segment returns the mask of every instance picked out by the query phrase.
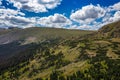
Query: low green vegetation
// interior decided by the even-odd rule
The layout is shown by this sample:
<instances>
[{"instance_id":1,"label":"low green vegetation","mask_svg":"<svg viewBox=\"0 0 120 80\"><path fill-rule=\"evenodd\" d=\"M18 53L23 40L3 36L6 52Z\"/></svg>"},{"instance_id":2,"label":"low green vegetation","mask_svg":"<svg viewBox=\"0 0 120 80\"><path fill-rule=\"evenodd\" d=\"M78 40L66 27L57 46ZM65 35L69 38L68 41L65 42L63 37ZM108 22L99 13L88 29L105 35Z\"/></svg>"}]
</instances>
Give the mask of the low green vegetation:
<instances>
[{"instance_id":1,"label":"low green vegetation","mask_svg":"<svg viewBox=\"0 0 120 80\"><path fill-rule=\"evenodd\" d=\"M81 32L72 30L67 31L63 29L59 31L55 31L54 29L49 32L46 31L48 31L45 27L46 35L48 35L43 37L45 38L42 42L40 39L43 35L42 33L38 35L38 30L39 29L35 28L36 31L33 30L33 28L22 31L20 29L19 35L25 33L26 31L26 34L20 38L23 39L27 36L30 35L34 36L36 34L38 40L34 42L35 41L28 43L26 42L28 39L23 40L21 43L17 42L15 44L20 46L25 47L22 51L21 47L19 51L13 55L13 54L0 63L0 80L120 80L120 38L118 35L119 32L116 34L112 36L111 33L116 29L112 27L116 25L116 23L112 23L114 24L107 25L110 26L110 30L106 33L107 28L103 28L99 30L100 31L94 33L86 31ZM28 32L32 32L32 34L28 34ZM107 35L105 36L103 38L103 35ZM74 34L70 33L73 32Z\"/></svg>"},{"instance_id":2,"label":"low green vegetation","mask_svg":"<svg viewBox=\"0 0 120 80\"><path fill-rule=\"evenodd\" d=\"M25 54L27 55L23 55L22 57L21 57L23 60L18 60L21 62L17 62L20 64L14 64L10 67L8 67L8 69L1 71L1 74L0 79L13 80L13 79L22 80L102 80L100 79L107 80L111 80L109 79L115 80L119 80L120 78L120 68L119 70L120 64L120 53L119 55L120 49L120 42L116 42L112 40L97 40L85 39L81 40L77 39L78 40L74 39L75 40L65 40L65 41L61 43L61 40L57 45L53 42L46 42L34 44L31 44L36 47L29 49L29 51L26 50L24 53L23 52L19 54ZM23 57L24 56L25 57L25 61ZM12 63L16 63L16 61Z\"/></svg>"}]
</instances>

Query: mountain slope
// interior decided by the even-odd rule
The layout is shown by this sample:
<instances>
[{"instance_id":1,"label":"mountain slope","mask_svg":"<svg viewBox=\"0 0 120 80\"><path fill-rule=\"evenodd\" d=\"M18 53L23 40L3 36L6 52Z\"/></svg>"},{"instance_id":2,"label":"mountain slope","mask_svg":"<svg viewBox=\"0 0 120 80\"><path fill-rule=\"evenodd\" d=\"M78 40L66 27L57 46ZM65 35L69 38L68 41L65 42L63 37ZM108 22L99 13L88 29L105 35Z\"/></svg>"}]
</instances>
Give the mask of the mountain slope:
<instances>
[{"instance_id":1,"label":"mountain slope","mask_svg":"<svg viewBox=\"0 0 120 80\"><path fill-rule=\"evenodd\" d=\"M10 43L11 42L19 40L25 40L23 41L27 40L32 42L41 41L47 40L50 39L62 38L64 39L69 38L82 36L86 34L92 33L94 31L84 31L80 30L82 31L78 30L70 30L64 29L50 28L44 28L32 27L34 28L19 29L11 29L11 32L10 30L9 32L10 29L8 29L9 33L8 31L8 33L1 35L0 36L0 44Z\"/></svg>"},{"instance_id":2,"label":"mountain slope","mask_svg":"<svg viewBox=\"0 0 120 80\"><path fill-rule=\"evenodd\" d=\"M61 29L53 28L40 28L34 27L32 28L28 28L24 29L14 28L5 29L1 30L0 41L0 61L4 63L0 63L0 69L7 68L5 67L11 66L14 64L17 64L17 60L14 60L17 59L18 59L18 62L25 61L26 59L27 58L23 58L21 57L27 56L31 56L31 55L28 50L34 49L37 50L34 47L38 46L35 44L40 44L45 42L50 43L48 42L52 43L51 42L53 43L56 42L56 44L61 41L77 38L85 35L93 33L93 31L74 30ZM27 50L28 54L24 52L26 52ZM20 58L18 57L21 56ZM13 59L14 57L15 59ZM2 67L3 65L4 67ZM21 58L23 59L20 59ZM11 65L10 64L11 62Z\"/></svg>"},{"instance_id":3,"label":"mountain slope","mask_svg":"<svg viewBox=\"0 0 120 80\"><path fill-rule=\"evenodd\" d=\"M105 37L111 37L109 38L113 37L111 38L115 37L113 38L120 37L120 21L118 21L104 26L100 29L99 28L99 33L103 35Z\"/></svg>"},{"instance_id":4,"label":"mountain slope","mask_svg":"<svg viewBox=\"0 0 120 80\"><path fill-rule=\"evenodd\" d=\"M94 31L89 31L71 30L52 28L40 28L34 27L34 28L18 29L19 28L11 29L11 28L7 30L6 30L2 30L1 33L3 35L0 35L0 52L1 52L0 54L8 54L12 51L15 51L12 53L16 52L16 48L18 51L22 50L21 47L22 46L35 42L37 43L38 42L42 42L57 39L70 39L86 35L87 34L89 34L93 32ZM3 33L3 31L5 32L6 31L6 33Z\"/></svg>"},{"instance_id":5,"label":"mountain slope","mask_svg":"<svg viewBox=\"0 0 120 80\"><path fill-rule=\"evenodd\" d=\"M22 33L22 35L26 33L25 37L20 37L19 40L23 40L23 41L19 43L17 42L9 43L11 47L11 45L15 44L15 46L17 45L21 46L24 50L20 49L20 53L19 51L18 53L13 55L6 60L6 62L1 61L0 66L1 71L0 74L0 79L3 80L5 79L10 80L112 80L120 80L120 68L119 70L120 64L120 39L118 35L120 32L115 32L119 27L115 26L120 23L119 22L113 23L112 27L113 28L109 30L110 27L105 26L95 33L86 31L81 33L81 31L77 31L65 30L57 29L58 30L54 32L55 29L50 29L46 31L47 36L45 34L43 38L46 40L39 41L41 42L36 41L33 43L24 43L27 41L26 36L27 38L32 35L36 37L37 29L38 31L37 27L34 34L33 28L29 28L18 33L21 35ZM41 33L38 39L38 37L37 36L37 40L41 40ZM115 37L110 35L114 33ZM6 44L5 44L1 46L5 46L9 44ZM27 46L26 49L22 47ZM50 33L47 31L52 30ZM107 24L109 26L112 24ZM31 35L30 31L31 32L33 33ZM103 36L107 34L105 37ZM55 34L56 32L57 36Z\"/></svg>"}]
</instances>

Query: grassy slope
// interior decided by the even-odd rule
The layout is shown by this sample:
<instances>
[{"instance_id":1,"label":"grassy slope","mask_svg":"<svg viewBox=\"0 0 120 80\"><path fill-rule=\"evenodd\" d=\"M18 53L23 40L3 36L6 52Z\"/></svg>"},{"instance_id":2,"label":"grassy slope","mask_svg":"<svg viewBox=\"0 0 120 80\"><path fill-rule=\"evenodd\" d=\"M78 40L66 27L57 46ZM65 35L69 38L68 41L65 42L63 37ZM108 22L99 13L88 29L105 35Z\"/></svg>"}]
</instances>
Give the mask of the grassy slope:
<instances>
[{"instance_id":1,"label":"grassy slope","mask_svg":"<svg viewBox=\"0 0 120 80\"><path fill-rule=\"evenodd\" d=\"M5 72L4 71L3 78L1 79L7 78L5 79L10 79L10 77L12 77L11 79L16 78L14 79L25 80L36 80L39 78L49 78L49 75L53 73L51 72L54 71L63 72L58 75L61 76L68 76L72 75L78 71L80 71L85 74L85 72L87 70L93 66L98 69L100 68L94 65L95 62L101 64L101 67L104 67L104 65L111 70L115 71L114 69L117 67L119 66L120 54L119 55L120 47L120 40L119 42L114 40L94 40L95 41L87 40L78 40L74 39L76 40L67 40L61 43L56 44L58 45L52 43L53 45L52 47L51 44L47 43L42 45L42 46L36 48L35 53L33 58L30 58L24 62L23 62L18 65L16 65ZM111 65L115 67L115 68L111 68L110 64L111 64L110 60L111 61L115 62L115 60L118 60L117 65ZM112 72L111 71L111 77L113 77L114 73ZM104 71L103 72L104 73L105 73L107 69L106 68L102 68L106 70ZM95 79L97 78L91 77L91 79ZM107 73L110 73L109 71L105 74L108 75ZM76 79L69 79L72 80L78 80ZM91 74L92 77L95 74ZM65 79L59 79L62 80L67 80ZM90 73L88 72L86 75L87 75ZM118 68L117 71L120 71ZM26 52L25 52L26 54L28 53ZM101 72L99 72L99 73L103 73ZM100 76L95 76L98 77ZM32 49L31 51L33 51ZM62 53L62 57L61 55ZM92 72L94 72L93 70ZM55 80L57 80L56 78Z\"/></svg>"},{"instance_id":2,"label":"grassy slope","mask_svg":"<svg viewBox=\"0 0 120 80\"><path fill-rule=\"evenodd\" d=\"M37 42L36 43L47 41L54 40L59 39L57 40L71 39L83 36L87 34L93 33L93 31L89 31L75 30L60 29L54 28L42 28L34 27L32 28L20 29L18 29L14 28L16 29L1 30L0 33L1 33L0 38L0 53L1 51L0 55L12 54L17 53L25 49L21 48L25 46L26 46L33 42Z\"/></svg>"},{"instance_id":3,"label":"grassy slope","mask_svg":"<svg viewBox=\"0 0 120 80\"><path fill-rule=\"evenodd\" d=\"M7 79L29 80L41 80L41 78L47 78L50 80L58 80L58 76L59 78L59 80L67 80L69 77L69 80L80 80L78 79L85 80L99 80L103 79L110 80L110 79L117 80L115 79L119 80L120 78L118 75L120 75L120 69L117 67L120 67L120 39L118 35L117 37L119 38L114 38L116 36L112 36L109 34L109 36L113 37L113 38L107 38L97 39L95 38L91 39L90 37L83 39L77 37L76 34L80 33L76 31L75 30L75 34L70 35L69 31L65 32L68 34L64 35L65 31L62 29L60 32L61 35L62 35L70 37L68 38L62 36L65 39L57 43L53 41L52 42L38 43L34 45L38 46L34 48L24 52L23 53L27 54L30 52L34 52L34 54L25 61L22 62L16 65L8 70L4 72L2 72L2 74L0 77L0 79ZM36 33L33 32L32 29L25 29L29 32L31 32L35 35ZM104 29L100 29L99 33L100 32L104 33ZM108 33L112 33L113 32L117 30L113 29L114 31L109 30L111 31L107 32ZM45 32L48 34L51 34L51 32L49 33ZM59 31L54 31L58 33L59 33ZM52 30L53 35L55 34ZM72 37L72 36L75 38L74 40ZM116 25L115 23L112 24ZM27 36L28 34L24 35Z\"/></svg>"},{"instance_id":4,"label":"grassy slope","mask_svg":"<svg viewBox=\"0 0 120 80\"><path fill-rule=\"evenodd\" d=\"M72 39L83 36L87 34L93 33L93 31L89 31L77 30L69 30L65 29L49 28L42 28L32 27L34 28L19 29L15 28L15 29L2 30L1 32L0 39L0 43L3 45L0 45L0 61L4 63L0 63L0 70L3 65L4 65L4 67L9 65L10 67L13 63L11 63L12 62L10 61L15 61L19 55L20 53L24 53L20 55L21 57L22 58L22 56L24 57L25 55L25 51L29 50L29 47L31 50L31 45L33 48L32 42L39 43L44 42L48 41L46 42L52 42L50 41L54 42L54 40L57 41L56 43L61 40L62 41L69 39ZM20 59L17 61L21 61L22 59ZM15 59L13 59L15 56L16 58ZM18 62L16 61L15 63L15 64ZM11 65L8 64L10 63L12 64ZM24 61L25 60L27 59L23 59ZM4 31L5 33L2 32Z\"/></svg>"},{"instance_id":5,"label":"grassy slope","mask_svg":"<svg viewBox=\"0 0 120 80\"><path fill-rule=\"evenodd\" d=\"M100 35L101 34L104 34L101 36L106 37L111 37L109 38L114 37L115 38L120 37L120 21L115 22L104 26L99 30Z\"/></svg>"},{"instance_id":6,"label":"grassy slope","mask_svg":"<svg viewBox=\"0 0 120 80\"><path fill-rule=\"evenodd\" d=\"M8 42L9 39L9 43L10 42L18 40L28 40L29 43L29 41L32 42L42 41L46 40L60 38L64 39L68 38L77 37L83 36L83 35L92 33L94 31L84 31L80 30L82 31L78 30L70 30L64 29L50 28L42 28L32 27L34 28L19 29L12 30L8 33L0 36L0 42L1 44L4 43Z\"/></svg>"},{"instance_id":7,"label":"grassy slope","mask_svg":"<svg viewBox=\"0 0 120 80\"><path fill-rule=\"evenodd\" d=\"M8 33L10 30L0 29L0 35Z\"/></svg>"}]
</instances>

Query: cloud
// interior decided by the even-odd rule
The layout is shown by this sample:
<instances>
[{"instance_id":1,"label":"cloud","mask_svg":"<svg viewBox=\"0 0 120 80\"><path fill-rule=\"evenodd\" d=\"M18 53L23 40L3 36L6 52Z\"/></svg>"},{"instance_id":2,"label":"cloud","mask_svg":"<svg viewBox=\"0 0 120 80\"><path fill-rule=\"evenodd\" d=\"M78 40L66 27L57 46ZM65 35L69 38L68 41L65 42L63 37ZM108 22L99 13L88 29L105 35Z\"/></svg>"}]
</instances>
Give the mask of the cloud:
<instances>
[{"instance_id":1,"label":"cloud","mask_svg":"<svg viewBox=\"0 0 120 80\"><path fill-rule=\"evenodd\" d=\"M12 16L8 17L5 17L5 20L7 20L9 25L12 25L12 27L18 27L25 28L30 27L34 27L35 24L33 23L35 23L34 19L30 18L27 18L19 16Z\"/></svg>"},{"instance_id":2,"label":"cloud","mask_svg":"<svg viewBox=\"0 0 120 80\"><path fill-rule=\"evenodd\" d=\"M61 14L56 13L56 14L46 17L40 17L42 18L38 17L25 17L25 14L19 11L20 10L15 11L17 10L7 9L0 9L0 28L7 27L5 28L10 27L17 27L22 28L33 27L37 26L48 27L65 28L67 26L71 25L72 23L68 18Z\"/></svg>"},{"instance_id":3,"label":"cloud","mask_svg":"<svg viewBox=\"0 0 120 80\"><path fill-rule=\"evenodd\" d=\"M51 27L62 28L66 26L73 24L72 23L68 18L61 14L56 13L56 14L46 17L43 17L38 20L38 23L42 26L47 27Z\"/></svg>"},{"instance_id":4,"label":"cloud","mask_svg":"<svg viewBox=\"0 0 120 80\"><path fill-rule=\"evenodd\" d=\"M42 12L46 12L50 9L52 9L56 7L61 4L61 1L63 0L9 0L7 1L13 3L15 7L19 8L17 9L22 9L26 10L37 13Z\"/></svg>"},{"instance_id":5,"label":"cloud","mask_svg":"<svg viewBox=\"0 0 120 80\"><path fill-rule=\"evenodd\" d=\"M74 29L87 30L97 30L102 26L103 26L101 22L98 22L94 21L92 25L86 24L74 24L67 28L70 29Z\"/></svg>"},{"instance_id":6,"label":"cloud","mask_svg":"<svg viewBox=\"0 0 120 80\"><path fill-rule=\"evenodd\" d=\"M116 11L120 10L120 2L119 2L111 6L108 7L112 10L118 10Z\"/></svg>"},{"instance_id":7,"label":"cloud","mask_svg":"<svg viewBox=\"0 0 120 80\"><path fill-rule=\"evenodd\" d=\"M83 7L81 8L83 9L80 9L72 13L70 17L71 19L77 22L82 23L88 24L95 20L95 19L100 18L104 16L106 11L99 5L95 6L91 4Z\"/></svg>"},{"instance_id":8,"label":"cloud","mask_svg":"<svg viewBox=\"0 0 120 80\"><path fill-rule=\"evenodd\" d=\"M88 25L72 25L67 29L75 29L88 30L92 30L92 26Z\"/></svg>"},{"instance_id":9,"label":"cloud","mask_svg":"<svg viewBox=\"0 0 120 80\"><path fill-rule=\"evenodd\" d=\"M56 13L47 17L34 17L36 16L30 17L26 17L26 14L20 11L22 10L19 9L23 9L34 12L45 12L58 6L62 0L18 0L7 0L12 3L18 8L17 10L5 8L0 6L0 28L11 27L17 27L24 28L37 26L48 27L62 28L73 29L93 30L97 30L98 29L104 25L120 20L120 10L119 8L120 2L117 3L110 6L104 7L99 6L101 5L92 5L92 4L85 6L80 9L76 11L72 11L72 12L69 19L65 15L57 13ZM0 1L1 3L1 0Z\"/></svg>"},{"instance_id":10,"label":"cloud","mask_svg":"<svg viewBox=\"0 0 120 80\"><path fill-rule=\"evenodd\" d=\"M102 19L102 25L105 25L113 22L118 21L120 20L120 2L116 3L106 8L107 11L106 14Z\"/></svg>"},{"instance_id":11,"label":"cloud","mask_svg":"<svg viewBox=\"0 0 120 80\"><path fill-rule=\"evenodd\" d=\"M0 9L0 28L1 28L5 27L3 28L7 27L5 28L10 27L21 27L22 28L31 27L35 25L34 22L35 24L35 18L25 18L24 16L25 14L19 11L14 10L10 9Z\"/></svg>"},{"instance_id":12,"label":"cloud","mask_svg":"<svg viewBox=\"0 0 120 80\"><path fill-rule=\"evenodd\" d=\"M7 9L2 8L1 10L0 8L0 16L4 15L2 16L9 15L7 16L12 15L19 15L24 16L25 14L17 10Z\"/></svg>"},{"instance_id":13,"label":"cloud","mask_svg":"<svg viewBox=\"0 0 120 80\"><path fill-rule=\"evenodd\" d=\"M103 26L110 23L120 20L120 9L119 5L120 7L120 2L116 3L110 6L106 7L102 7L99 5L96 6L91 4L83 7L80 9L74 12L74 10L70 16L70 19L76 22L75 23L77 22L77 24L72 24L69 28L72 29L76 29L91 30L97 30Z\"/></svg>"},{"instance_id":14,"label":"cloud","mask_svg":"<svg viewBox=\"0 0 120 80\"><path fill-rule=\"evenodd\" d=\"M114 22L120 20L120 11L116 11L114 15L112 15L114 16L109 18L109 22Z\"/></svg>"}]
</instances>

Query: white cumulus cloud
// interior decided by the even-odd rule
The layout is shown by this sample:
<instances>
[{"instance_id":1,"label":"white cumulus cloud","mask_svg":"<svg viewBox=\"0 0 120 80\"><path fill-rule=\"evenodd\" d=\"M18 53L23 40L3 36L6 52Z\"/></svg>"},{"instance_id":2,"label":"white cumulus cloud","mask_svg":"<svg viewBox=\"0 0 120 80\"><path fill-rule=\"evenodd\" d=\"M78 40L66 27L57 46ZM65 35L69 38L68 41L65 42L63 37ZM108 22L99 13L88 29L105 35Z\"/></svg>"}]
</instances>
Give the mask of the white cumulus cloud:
<instances>
[{"instance_id":1,"label":"white cumulus cloud","mask_svg":"<svg viewBox=\"0 0 120 80\"><path fill-rule=\"evenodd\" d=\"M92 30L93 27L89 25L84 25L86 24L82 25L72 25L67 29L75 29L88 30Z\"/></svg>"},{"instance_id":2,"label":"white cumulus cloud","mask_svg":"<svg viewBox=\"0 0 120 80\"><path fill-rule=\"evenodd\" d=\"M52 9L58 6L58 4L59 6L62 0L7 0L10 2L14 4L14 6L18 8L19 9L24 9L29 11L38 13L39 12L46 12L50 9Z\"/></svg>"},{"instance_id":3,"label":"white cumulus cloud","mask_svg":"<svg viewBox=\"0 0 120 80\"><path fill-rule=\"evenodd\" d=\"M5 9L0 9L0 28L15 27L23 28L32 27L38 26L47 27L63 28L65 28L67 26L71 25L72 23L68 18L61 14L56 13L56 14L48 16L49 17L40 17L42 18L38 17L25 17L25 14L19 11L20 10Z\"/></svg>"},{"instance_id":4,"label":"white cumulus cloud","mask_svg":"<svg viewBox=\"0 0 120 80\"><path fill-rule=\"evenodd\" d=\"M73 21L77 22L79 24L73 24L68 28L73 29L77 29L92 30L97 30L103 26L110 23L117 21L119 21L120 19L120 2L119 2L117 3L116 3L110 6L104 7L102 7L99 5L96 6L91 4L92 5L89 5L85 6L78 10L74 12L74 10L72 13L70 17Z\"/></svg>"},{"instance_id":5,"label":"white cumulus cloud","mask_svg":"<svg viewBox=\"0 0 120 80\"><path fill-rule=\"evenodd\" d=\"M38 20L38 23L42 26L47 27L51 27L62 28L66 26L73 24L72 23L68 18L61 14L56 13L56 14L46 17L43 17Z\"/></svg>"},{"instance_id":6,"label":"white cumulus cloud","mask_svg":"<svg viewBox=\"0 0 120 80\"><path fill-rule=\"evenodd\" d=\"M120 11L116 11L114 15L112 16L114 17L110 17L109 20L110 22L114 22L120 20Z\"/></svg>"},{"instance_id":7,"label":"white cumulus cloud","mask_svg":"<svg viewBox=\"0 0 120 80\"><path fill-rule=\"evenodd\" d=\"M19 11L14 10L10 9L0 9L0 28L4 28L7 27L5 28L10 27L21 27L22 28L31 27L35 25L34 22L35 24L35 18L25 18L24 16L25 14Z\"/></svg>"},{"instance_id":8,"label":"white cumulus cloud","mask_svg":"<svg viewBox=\"0 0 120 80\"><path fill-rule=\"evenodd\" d=\"M93 30L97 30L98 29L104 25L120 20L120 2L114 4L109 6L103 7L102 8L99 4L97 5L91 5L93 4L87 5L76 11L72 11L70 18L69 18L62 14L56 13L53 14L55 15L50 15L47 17L35 17L37 16L26 17L27 14L23 13L21 9L23 9L34 12L38 13L39 12L45 12L56 7L60 4L62 0L7 0L12 3L13 3L13 5L19 9L16 10L3 7L5 6L1 7L0 5L0 28L11 27L17 27L24 28L37 26L48 27L62 28L73 29ZM0 0L0 4L2 4L1 1L2 0Z\"/></svg>"},{"instance_id":9,"label":"white cumulus cloud","mask_svg":"<svg viewBox=\"0 0 120 80\"><path fill-rule=\"evenodd\" d=\"M111 6L108 7L112 10L118 10L116 11L120 10L120 2L119 2Z\"/></svg>"},{"instance_id":10,"label":"white cumulus cloud","mask_svg":"<svg viewBox=\"0 0 120 80\"><path fill-rule=\"evenodd\" d=\"M71 19L82 24L83 23L88 24L95 20L95 19L100 18L104 16L106 11L99 5L95 6L91 4L83 7L81 8L83 9L80 9L72 13L70 17Z\"/></svg>"},{"instance_id":11,"label":"white cumulus cloud","mask_svg":"<svg viewBox=\"0 0 120 80\"><path fill-rule=\"evenodd\" d=\"M4 15L2 16L9 15L7 16L12 15L18 15L18 14L22 16L26 15L25 14L17 10L7 9L2 8L1 10L0 8L0 16Z\"/></svg>"}]
</instances>

